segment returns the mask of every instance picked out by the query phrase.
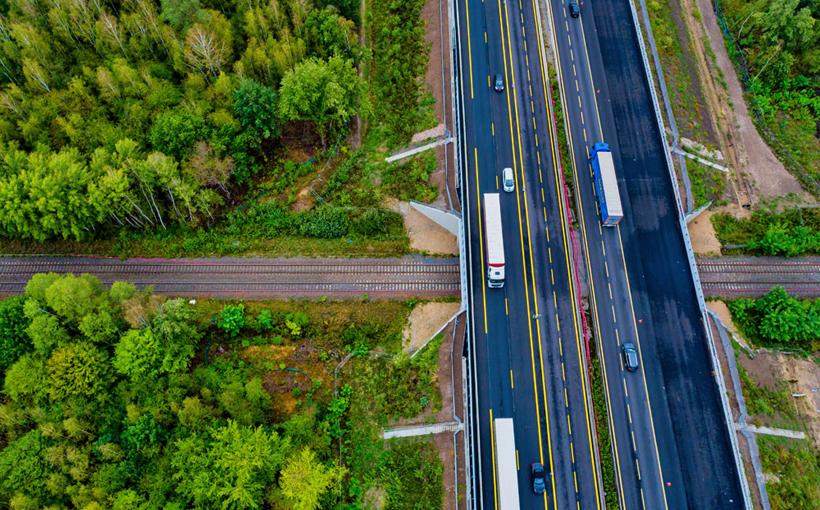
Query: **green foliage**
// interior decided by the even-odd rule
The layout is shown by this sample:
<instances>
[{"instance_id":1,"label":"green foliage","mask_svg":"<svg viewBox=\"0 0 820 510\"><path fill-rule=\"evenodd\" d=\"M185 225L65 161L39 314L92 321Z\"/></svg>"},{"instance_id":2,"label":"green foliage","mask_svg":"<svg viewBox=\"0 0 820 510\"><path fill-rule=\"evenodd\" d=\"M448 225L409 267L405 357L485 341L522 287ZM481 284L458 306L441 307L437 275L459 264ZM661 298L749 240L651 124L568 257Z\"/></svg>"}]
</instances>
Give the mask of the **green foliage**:
<instances>
[{"instance_id":1,"label":"green foliage","mask_svg":"<svg viewBox=\"0 0 820 510\"><path fill-rule=\"evenodd\" d=\"M285 120L305 120L313 122L316 126L322 139L323 146L328 135L333 135L354 116L367 107L364 85L351 61L333 55L327 61L311 58L300 63L283 77L280 92L280 115Z\"/></svg>"},{"instance_id":2,"label":"green foliage","mask_svg":"<svg viewBox=\"0 0 820 510\"><path fill-rule=\"evenodd\" d=\"M158 116L152 128L149 136L153 147L166 154L173 156L178 160L184 159L196 141L206 138L204 119L183 110L164 113Z\"/></svg>"},{"instance_id":3,"label":"green foliage","mask_svg":"<svg viewBox=\"0 0 820 510\"><path fill-rule=\"evenodd\" d=\"M273 481L274 477L284 462L284 453L288 447L288 440L281 440L277 433L267 431L262 428L241 427L230 420L226 425L213 429L206 438L195 435L177 441L171 462L174 472L173 476L178 485L179 494L196 507L213 508L254 509L262 507L260 503L266 487Z\"/></svg>"},{"instance_id":4,"label":"green foliage","mask_svg":"<svg viewBox=\"0 0 820 510\"><path fill-rule=\"evenodd\" d=\"M245 308L243 304L239 304L237 305L226 305L221 312L217 323L220 329L226 332L231 337L236 337L245 325Z\"/></svg>"},{"instance_id":5,"label":"green foliage","mask_svg":"<svg viewBox=\"0 0 820 510\"><path fill-rule=\"evenodd\" d=\"M33 349L32 343L26 332L30 320L25 316L23 308L24 299L21 295L0 300L0 376L21 356Z\"/></svg>"},{"instance_id":6,"label":"green foliage","mask_svg":"<svg viewBox=\"0 0 820 510\"><path fill-rule=\"evenodd\" d=\"M783 161L808 191L816 195L820 192L820 164L816 156L820 143L816 137L816 120L820 113L820 100L816 94L820 64L820 33L817 29L820 7L816 2L761 0L750 2L739 0L727 0L719 2L733 38L727 40L729 53L735 61L748 66L748 77L743 76L752 108L759 117L756 121L763 135Z\"/></svg>"},{"instance_id":7,"label":"green foliage","mask_svg":"<svg viewBox=\"0 0 820 510\"><path fill-rule=\"evenodd\" d=\"M243 79L233 95L233 110L236 117L242 127L255 133L262 139L267 139L279 136L279 129L277 111L277 99L275 91L251 79Z\"/></svg>"},{"instance_id":8,"label":"green foliage","mask_svg":"<svg viewBox=\"0 0 820 510\"><path fill-rule=\"evenodd\" d=\"M435 444L430 441L406 440L392 440L379 466L379 473L386 492L386 508L398 510L402 509L441 508L443 500L443 468Z\"/></svg>"},{"instance_id":9,"label":"green foliage","mask_svg":"<svg viewBox=\"0 0 820 510\"><path fill-rule=\"evenodd\" d=\"M73 397L93 398L101 392L107 384L109 375L106 356L104 352L89 343L78 342L59 347L53 352L46 364L49 376L49 395L54 400L60 400Z\"/></svg>"},{"instance_id":10,"label":"green foliage","mask_svg":"<svg viewBox=\"0 0 820 510\"><path fill-rule=\"evenodd\" d=\"M407 0L399 2L377 2L372 5L372 20L371 33L373 40L374 62L374 74L373 89L378 99L376 113L392 134L393 142L399 144L407 142L414 133L419 130L423 117L422 107L423 81L428 65L429 44L425 41L425 27L421 12L425 3L424 0Z\"/></svg>"},{"instance_id":11,"label":"green foliage","mask_svg":"<svg viewBox=\"0 0 820 510\"><path fill-rule=\"evenodd\" d=\"M47 274L29 282L22 307L23 318L40 322L39 347L28 350L6 370L0 415L0 508L113 508L117 509L248 508L362 508L364 492L373 487L412 487L419 483L436 484L411 497L425 508L438 508L428 496L441 490L440 479L429 476L430 470L403 472L380 469L383 447L378 425L387 421L386 412L403 415L438 406L440 398L435 388L438 340L412 360L403 356L393 360L384 354L399 350L402 327L409 312L404 302L355 303L244 302L244 313L273 336L293 332L307 348L245 349L213 320L225 304L202 300L195 309L183 300L165 300L125 285L114 285L110 292L96 281ZM334 400L329 383L338 358L348 352L357 353L338 374L340 391ZM69 306L53 297L54 289L70 289L77 302ZM190 363L204 335L203 356ZM21 299L17 299L15 317L20 318ZM42 339L49 330L60 338ZM256 334L247 327L237 336ZM379 347L379 355L370 357L370 349Z\"/></svg>"},{"instance_id":12,"label":"green foliage","mask_svg":"<svg viewBox=\"0 0 820 510\"><path fill-rule=\"evenodd\" d=\"M756 211L750 219L739 219L727 214L716 214L711 217L718 238L726 251L739 250L746 253L779 256L816 255L820 253L820 209L791 209L780 213L763 210Z\"/></svg>"},{"instance_id":13,"label":"green foliage","mask_svg":"<svg viewBox=\"0 0 820 510\"><path fill-rule=\"evenodd\" d=\"M694 160L687 160L686 164L689 177L690 177L694 198L695 208L700 207L711 201L717 201L721 199L725 191L726 181L723 173L718 170L707 167Z\"/></svg>"},{"instance_id":14,"label":"green foliage","mask_svg":"<svg viewBox=\"0 0 820 510\"><path fill-rule=\"evenodd\" d=\"M48 445L46 438L38 431L34 430L29 432L11 443L0 452L0 495L3 499L7 499L14 494L23 494L30 497L36 502L47 495L46 486L46 479L49 473L49 467L45 460L45 451Z\"/></svg>"},{"instance_id":15,"label":"green foliage","mask_svg":"<svg viewBox=\"0 0 820 510\"><path fill-rule=\"evenodd\" d=\"M345 209L329 206L325 206L314 210L311 214L305 216L300 226L299 233L304 236L326 239L337 239L343 237L348 234L349 228L349 220L348 213Z\"/></svg>"},{"instance_id":16,"label":"green foliage","mask_svg":"<svg viewBox=\"0 0 820 510\"><path fill-rule=\"evenodd\" d=\"M763 468L766 473L775 475L767 478L766 486L770 501L773 510L816 510L820 496L820 485L816 484L820 476L820 454L809 440L794 440L762 435L757 438L760 451Z\"/></svg>"},{"instance_id":17,"label":"green foliage","mask_svg":"<svg viewBox=\"0 0 820 510\"><path fill-rule=\"evenodd\" d=\"M301 450L291 455L281 473L279 483L284 495L291 504L294 510L314 510L319 508L320 499L334 481L338 480L344 474L339 470L329 469L319 463L314 452L307 448Z\"/></svg>"},{"instance_id":18,"label":"green foliage","mask_svg":"<svg viewBox=\"0 0 820 510\"><path fill-rule=\"evenodd\" d=\"M429 152L424 155L415 157L408 162L401 165L391 165L387 167L384 177L384 183L388 191L394 196L402 200L410 200L429 203L437 197L437 188L429 183L430 176L436 169L436 159L433 152Z\"/></svg>"},{"instance_id":19,"label":"green foliage","mask_svg":"<svg viewBox=\"0 0 820 510\"><path fill-rule=\"evenodd\" d=\"M799 300L791 296L781 287L775 287L764 296L758 299L740 299L729 302L729 307L733 315L733 319L747 337L766 345L809 351L813 351L820 347L820 299L810 300Z\"/></svg>"}]
</instances>

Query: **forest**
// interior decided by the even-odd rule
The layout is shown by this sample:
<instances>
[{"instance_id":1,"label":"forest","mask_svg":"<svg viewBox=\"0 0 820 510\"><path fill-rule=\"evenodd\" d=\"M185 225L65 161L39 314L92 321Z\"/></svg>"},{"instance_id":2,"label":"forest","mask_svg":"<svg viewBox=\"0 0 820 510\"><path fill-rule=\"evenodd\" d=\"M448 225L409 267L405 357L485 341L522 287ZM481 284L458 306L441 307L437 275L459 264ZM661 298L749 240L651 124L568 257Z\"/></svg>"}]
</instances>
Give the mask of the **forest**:
<instances>
[{"instance_id":1,"label":"forest","mask_svg":"<svg viewBox=\"0 0 820 510\"><path fill-rule=\"evenodd\" d=\"M758 116L756 125L784 163L799 179L806 190L817 196L820 192L820 163L816 157L820 147L818 136L818 119L820 115L820 99L817 94L820 74L820 3L810 0L719 0L716 4L725 21L724 27L732 36L727 41L728 52L740 66L753 111Z\"/></svg>"},{"instance_id":2,"label":"forest","mask_svg":"<svg viewBox=\"0 0 820 510\"><path fill-rule=\"evenodd\" d=\"M58 240L88 241L113 237L190 236L224 227L231 214L258 204L272 224L295 202L297 187L323 167L331 168L330 177L354 154L406 142L418 126L430 123L428 95L421 80L428 65L420 1L380 3L367 12L366 44L360 44L360 3L349 0L54 0L12 0L0 3L0 239L41 241ZM338 238L340 232L324 228L325 218L365 218L368 228L342 234L367 239L396 239L396 217L382 209L378 199L338 204L322 199L279 236ZM427 165L405 187L429 201ZM351 135L368 142L362 150L351 146ZM375 179L394 170L382 164ZM383 192L396 194L387 178ZM365 121L356 133L356 118ZM220 242L230 234L220 231ZM320 218L308 218L315 209Z\"/></svg>"},{"instance_id":3,"label":"forest","mask_svg":"<svg viewBox=\"0 0 820 510\"><path fill-rule=\"evenodd\" d=\"M433 341L412 360L401 353L401 330L414 303L390 302L201 302L164 298L119 281L108 289L92 276L43 274L32 277L23 295L0 300L0 375L4 379L0 400L0 507L20 510L73 508L130 510L139 509L358 509L372 506L375 497L385 509L436 509L442 505L442 465L432 442L380 439L380 430L388 421L439 409L442 401L435 382L440 340Z\"/></svg>"}]
</instances>

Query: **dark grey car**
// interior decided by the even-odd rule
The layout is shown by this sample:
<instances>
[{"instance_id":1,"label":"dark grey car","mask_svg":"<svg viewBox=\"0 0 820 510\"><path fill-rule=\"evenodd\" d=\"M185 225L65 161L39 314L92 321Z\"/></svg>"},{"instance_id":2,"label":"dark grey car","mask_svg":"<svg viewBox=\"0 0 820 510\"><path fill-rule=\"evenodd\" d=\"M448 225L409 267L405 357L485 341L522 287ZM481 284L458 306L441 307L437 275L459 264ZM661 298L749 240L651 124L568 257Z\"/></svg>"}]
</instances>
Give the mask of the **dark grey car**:
<instances>
[{"instance_id":1,"label":"dark grey car","mask_svg":"<svg viewBox=\"0 0 820 510\"><path fill-rule=\"evenodd\" d=\"M574 18L578 18L580 15L580 6L578 2L574 0L570 0L568 3L568 9L570 16Z\"/></svg>"},{"instance_id":2,"label":"dark grey car","mask_svg":"<svg viewBox=\"0 0 820 510\"><path fill-rule=\"evenodd\" d=\"M623 362L625 367L628 371L632 372L636 371L639 367L639 363L638 354L637 350L634 344L627 342L622 345L622 352Z\"/></svg>"}]
</instances>

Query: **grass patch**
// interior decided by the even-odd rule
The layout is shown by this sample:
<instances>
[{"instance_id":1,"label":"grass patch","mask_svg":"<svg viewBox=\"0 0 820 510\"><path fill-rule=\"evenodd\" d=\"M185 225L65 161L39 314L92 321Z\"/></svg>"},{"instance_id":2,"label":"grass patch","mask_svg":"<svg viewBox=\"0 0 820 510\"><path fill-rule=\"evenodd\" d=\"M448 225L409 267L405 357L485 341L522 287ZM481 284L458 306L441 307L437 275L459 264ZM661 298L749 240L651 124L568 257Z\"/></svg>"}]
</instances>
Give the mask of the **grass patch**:
<instances>
[{"instance_id":1,"label":"grass patch","mask_svg":"<svg viewBox=\"0 0 820 510\"><path fill-rule=\"evenodd\" d=\"M601 368L596 345L594 339L590 339L591 359L590 363L593 405L595 416L602 476L607 510L617 510L619 506L615 478L615 468L610 434L609 421L607 413L606 398L604 391Z\"/></svg>"},{"instance_id":2,"label":"grass patch","mask_svg":"<svg viewBox=\"0 0 820 510\"><path fill-rule=\"evenodd\" d=\"M674 114L683 135L704 142L709 138L702 124L701 113L703 106L698 101L699 95L692 77L693 71L686 58L685 53L694 51L690 33L681 34L674 20L673 7L669 0L647 0L647 6L658 51L666 80ZM694 16L699 17L698 11Z\"/></svg>"},{"instance_id":3,"label":"grass patch","mask_svg":"<svg viewBox=\"0 0 820 510\"><path fill-rule=\"evenodd\" d=\"M771 436L758 435L757 440L764 472L771 475L766 484L771 505L774 510L815 510L820 509L820 454L808 440L795 440Z\"/></svg>"},{"instance_id":4,"label":"grass patch","mask_svg":"<svg viewBox=\"0 0 820 510\"><path fill-rule=\"evenodd\" d=\"M692 191L694 196L695 207L697 208L711 201L715 202L721 200L726 188L726 178L724 173L702 164L697 161L689 159L686 164L692 187Z\"/></svg>"},{"instance_id":5,"label":"grass patch","mask_svg":"<svg viewBox=\"0 0 820 510\"><path fill-rule=\"evenodd\" d=\"M728 214L715 214L711 218L716 234L722 246L722 250L724 254L776 255L794 256L801 255L817 255L820 251L820 209L808 208L787 209L780 213L766 209L757 210L749 219L740 219Z\"/></svg>"},{"instance_id":6,"label":"grass patch","mask_svg":"<svg viewBox=\"0 0 820 510\"><path fill-rule=\"evenodd\" d=\"M757 424L771 426L794 429L801 429L800 420L796 409L793 403L789 390L781 385L776 389L770 389L757 383L745 369L742 365L738 364L738 370L747 407L749 414Z\"/></svg>"},{"instance_id":7,"label":"grass patch","mask_svg":"<svg viewBox=\"0 0 820 510\"><path fill-rule=\"evenodd\" d=\"M408 510L441 508L443 500L443 467L434 442L430 439L401 438L389 441L378 468L379 475L385 496L385 509L398 510Z\"/></svg>"}]
</instances>

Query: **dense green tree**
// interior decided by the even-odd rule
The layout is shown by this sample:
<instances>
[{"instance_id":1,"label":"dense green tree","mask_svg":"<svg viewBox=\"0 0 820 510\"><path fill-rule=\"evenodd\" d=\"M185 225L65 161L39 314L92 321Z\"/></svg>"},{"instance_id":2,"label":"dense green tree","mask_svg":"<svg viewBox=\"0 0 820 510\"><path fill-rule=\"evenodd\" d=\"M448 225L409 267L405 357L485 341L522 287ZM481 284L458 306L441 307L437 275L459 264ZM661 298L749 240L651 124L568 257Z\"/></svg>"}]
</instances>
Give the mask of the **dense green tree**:
<instances>
[{"instance_id":1,"label":"dense green tree","mask_svg":"<svg viewBox=\"0 0 820 510\"><path fill-rule=\"evenodd\" d=\"M759 299L740 299L729 302L729 306L734 320L746 335L765 344L814 351L820 341L820 299L801 301L791 296L781 287L776 287Z\"/></svg>"},{"instance_id":2,"label":"dense green tree","mask_svg":"<svg viewBox=\"0 0 820 510\"><path fill-rule=\"evenodd\" d=\"M51 469L45 460L45 453L48 443L45 437L35 429L12 442L0 452L0 492L5 499L15 494L21 494L31 497L34 502L44 503L47 495L46 480Z\"/></svg>"},{"instance_id":3,"label":"dense green tree","mask_svg":"<svg viewBox=\"0 0 820 510\"><path fill-rule=\"evenodd\" d=\"M291 455L281 473L280 484L283 493L292 505L293 510L316 510L319 506L320 499L339 475L332 469L328 469L319 462L314 453L308 448L304 448Z\"/></svg>"},{"instance_id":4,"label":"dense green tree","mask_svg":"<svg viewBox=\"0 0 820 510\"><path fill-rule=\"evenodd\" d=\"M107 358L105 353L89 343L79 342L58 347L52 354L47 363L47 368L49 375L49 393L52 399L59 400L74 397L95 398L104 390L109 381Z\"/></svg>"},{"instance_id":5,"label":"dense green tree","mask_svg":"<svg viewBox=\"0 0 820 510\"><path fill-rule=\"evenodd\" d=\"M280 114L284 120L310 120L316 125L324 146L326 136L335 132L346 124L366 104L363 83L350 61L335 56L326 61L313 58L302 62L284 76L280 91Z\"/></svg>"},{"instance_id":6,"label":"dense green tree","mask_svg":"<svg viewBox=\"0 0 820 510\"><path fill-rule=\"evenodd\" d=\"M243 509L261 508L262 497L266 488L283 463L288 443L281 440L275 432L268 432L261 428L240 427L233 421L212 431L208 442L196 434L176 442L172 464L180 495L197 507Z\"/></svg>"},{"instance_id":7,"label":"dense green tree","mask_svg":"<svg viewBox=\"0 0 820 510\"><path fill-rule=\"evenodd\" d=\"M90 340L96 343L103 344L109 344L119 335L119 326L108 310L102 309L95 313L90 313L82 318L79 324L79 330Z\"/></svg>"},{"instance_id":8,"label":"dense green tree","mask_svg":"<svg viewBox=\"0 0 820 510\"><path fill-rule=\"evenodd\" d=\"M36 351L43 356L48 356L55 347L61 344L68 342L70 338L68 332L61 325L58 319L53 315L46 313L41 313L33 318L27 330L29 336Z\"/></svg>"},{"instance_id":9,"label":"dense green tree","mask_svg":"<svg viewBox=\"0 0 820 510\"><path fill-rule=\"evenodd\" d=\"M162 348L150 329L136 330L131 329L127 332L116 345L115 354L113 361L113 365L118 372L129 377L133 381L138 382L150 378L155 378L159 373L162 357Z\"/></svg>"},{"instance_id":10,"label":"dense green tree","mask_svg":"<svg viewBox=\"0 0 820 510\"><path fill-rule=\"evenodd\" d=\"M0 376L22 355L34 348L26 330L31 321L25 316L23 307L25 299L22 295L0 300Z\"/></svg>"},{"instance_id":11,"label":"dense green tree","mask_svg":"<svg viewBox=\"0 0 820 510\"><path fill-rule=\"evenodd\" d=\"M202 334L193 322L196 316L196 312L184 299L175 299L163 302L151 323L151 330L162 347L162 355L160 369L163 373L169 374L187 370L189 363L195 352L196 347Z\"/></svg>"},{"instance_id":12,"label":"dense green tree","mask_svg":"<svg viewBox=\"0 0 820 510\"><path fill-rule=\"evenodd\" d=\"M29 354L21 357L6 371L4 383L4 392L14 401L36 404L44 400L48 393L48 373L45 362L42 358Z\"/></svg>"},{"instance_id":13,"label":"dense green tree","mask_svg":"<svg viewBox=\"0 0 820 510\"><path fill-rule=\"evenodd\" d=\"M309 53L313 56L323 59L335 56L354 59L357 37L354 23L326 8L319 10L314 10L309 13L302 28Z\"/></svg>"},{"instance_id":14,"label":"dense green tree","mask_svg":"<svg viewBox=\"0 0 820 510\"><path fill-rule=\"evenodd\" d=\"M150 137L153 147L166 154L174 157L178 160L184 159L196 141L207 138L205 121L200 116L181 110L161 114L156 120L150 132Z\"/></svg>"},{"instance_id":15,"label":"dense green tree","mask_svg":"<svg viewBox=\"0 0 820 510\"><path fill-rule=\"evenodd\" d=\"M62 277L53 282L45 291L46 304L63 319L76 324L84 317L92 312L98 305L98 298L101 293L101 283L97 278L90 275L82 275L78 277L70 274Z\"/></svg>"},{"instance_id":16,"label":"dense green tree","mask_svg":"<svg viewBox=\"0 0 820 510\"><path fill-rule=\"evenodd\" d=\"M251 79L243 79L233 95L233 111L243 128L257 133L260 138L265 139L278 136L279 132L277 109L277 99L275 91Z\"/></svg>"}]
</instances>

